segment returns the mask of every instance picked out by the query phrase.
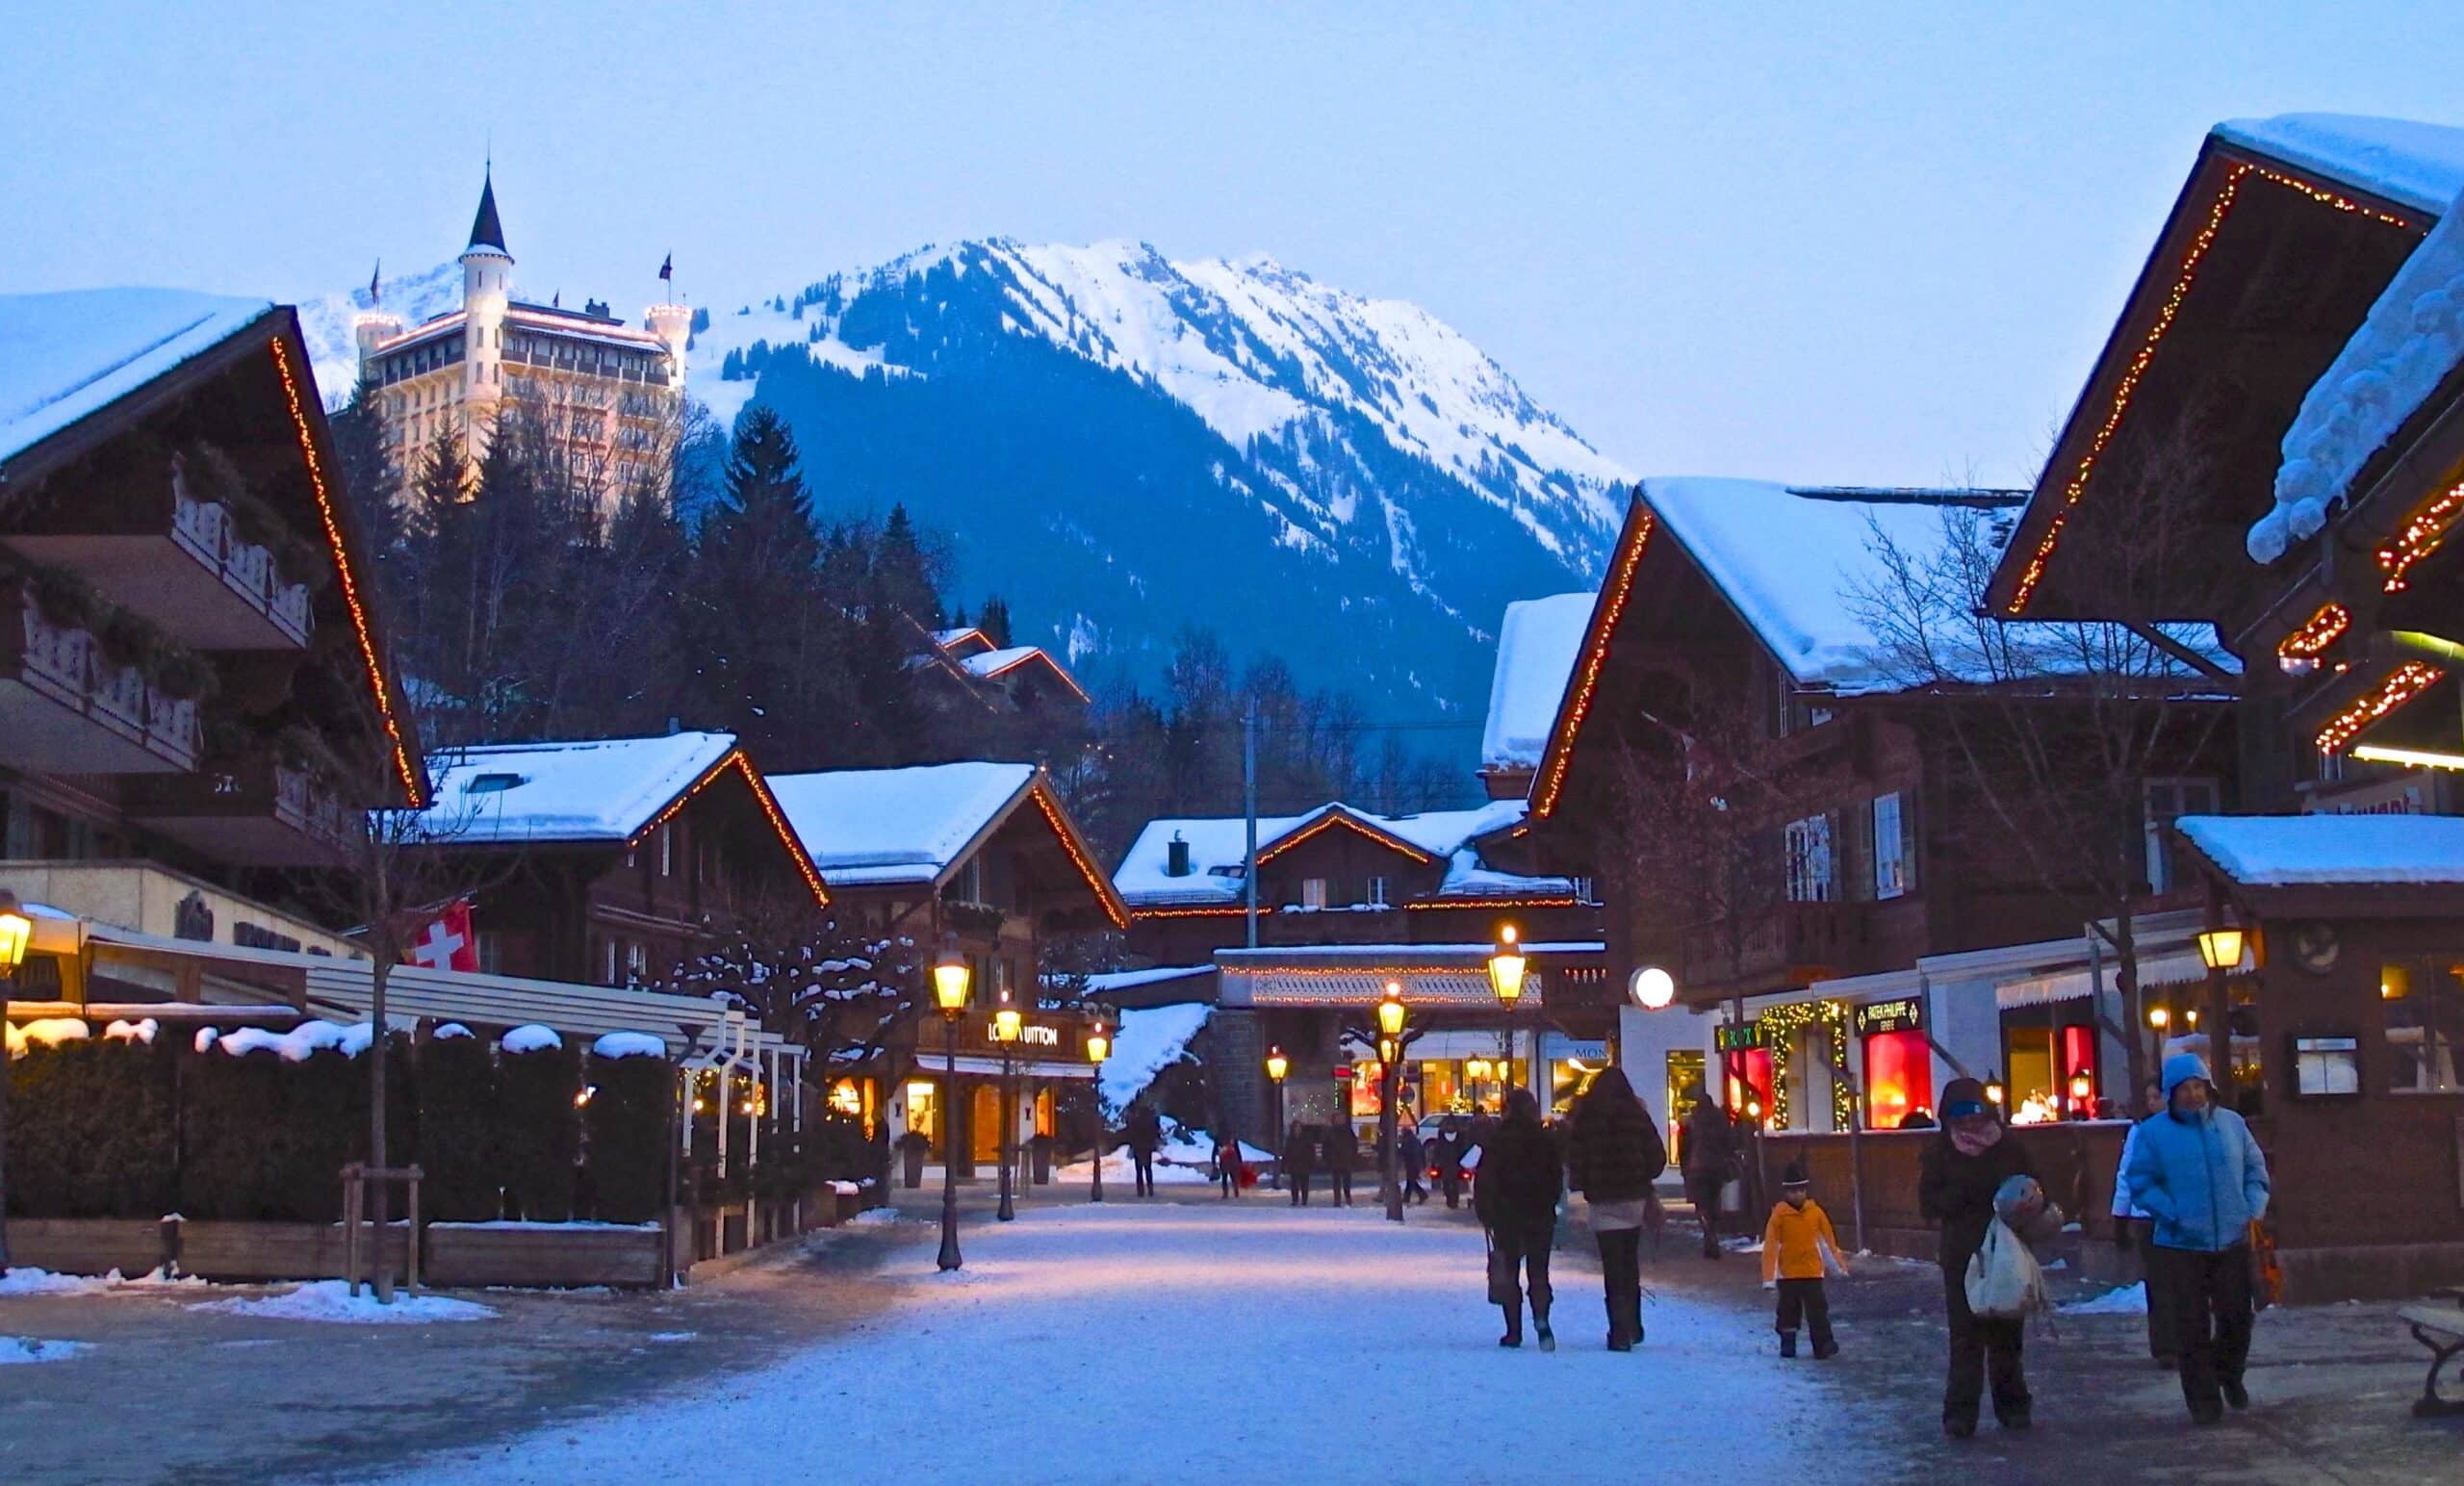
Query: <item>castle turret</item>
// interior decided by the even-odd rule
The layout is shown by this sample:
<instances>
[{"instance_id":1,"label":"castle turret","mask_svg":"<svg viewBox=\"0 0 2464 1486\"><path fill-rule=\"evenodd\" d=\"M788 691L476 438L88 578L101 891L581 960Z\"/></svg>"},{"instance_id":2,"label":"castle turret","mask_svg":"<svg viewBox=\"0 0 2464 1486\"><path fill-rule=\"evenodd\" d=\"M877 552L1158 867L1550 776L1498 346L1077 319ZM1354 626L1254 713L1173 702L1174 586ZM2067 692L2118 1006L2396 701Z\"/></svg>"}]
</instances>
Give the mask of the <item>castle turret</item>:
<instances>
[{"instance_id":1,"label":"castle turret","mask_svg":"<svg viewBox=\"0 0 2464 1486\"><path fill-rule=\"evenodd\" d=\"M680 394L684 384L688 344L691 333L692 312L688 306L675 303L661 303L649 306L644 313L644 326L664 343L668 350L670 387Z\"/></svg>"},{"instance_id":2,"label":"castle turret","mask_svg":"<svg viewBox=\"0 0 2464 1486\"><path fill-rule=\"evenodd\" d=\"M357 374L364 381L370 372L370 358L382 343L400 332L402 325L400 319L387 312L381 302L381 274L372 274L369 308L355 317L353 323L355 343L358 360Z\"/></svg>"},{"instance_id":3,"label":"castle turret","mask_svg":"<svg viewBox=\"0 0 2464 1486\"><path fill-rule=\"evenodd\" d=\"M510 290L510 274L514 260L505 244L493 190L491 170L485 180L470 241L459 261L464 269L464 397L475 459L480 451L485 430L493 426L498 403L502 395L501 371L502 332Z\"/></svg>"}]
</instances>

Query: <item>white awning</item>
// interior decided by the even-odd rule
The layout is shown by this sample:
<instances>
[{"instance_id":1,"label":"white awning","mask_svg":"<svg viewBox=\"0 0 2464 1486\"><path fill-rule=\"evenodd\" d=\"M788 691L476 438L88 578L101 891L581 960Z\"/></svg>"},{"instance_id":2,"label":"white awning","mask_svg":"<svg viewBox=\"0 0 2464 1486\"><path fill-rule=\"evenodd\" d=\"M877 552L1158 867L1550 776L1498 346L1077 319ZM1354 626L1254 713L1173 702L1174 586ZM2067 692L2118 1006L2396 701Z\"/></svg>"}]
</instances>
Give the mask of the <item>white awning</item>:
<instances>
[{"instance_id":1,"label":"white awning","mask_svg":"<svg viewBox=\"0 0 2464 1486\"><path fill-rule=\"evenodd\" d=\"M1034 1062L1020 1060L1014 1063L1011 1071L1013 1076L1024 1080L1093 1080L1097 1073L1096 1065L1088 1063ZM963 1055L955 1060L955 1072L963 1076L999 1077L1003 1071L1001 1059ZM938 1056L920 1056L907 1076L911 1080L928 1080L950 1070L950 1064Z\"/></svg>"},{"instance_id":2,"label":"white awning","mask_svg":"<svg viewBox=\"0 0 2464 1486\"><path fill-rule=\"evenodd\" d=\"M1996 986L1996 1005L2001 1011L2092 997L2097 987L2088 969L2084 968L2003 983ZM2169 955L2140 962L2139 981L2143 986L2200 980L2207 972L2196 953ZM2116 967L2108 966L2103 971L2108 986L2112 985Z\"/></svg>"}]
</instances>

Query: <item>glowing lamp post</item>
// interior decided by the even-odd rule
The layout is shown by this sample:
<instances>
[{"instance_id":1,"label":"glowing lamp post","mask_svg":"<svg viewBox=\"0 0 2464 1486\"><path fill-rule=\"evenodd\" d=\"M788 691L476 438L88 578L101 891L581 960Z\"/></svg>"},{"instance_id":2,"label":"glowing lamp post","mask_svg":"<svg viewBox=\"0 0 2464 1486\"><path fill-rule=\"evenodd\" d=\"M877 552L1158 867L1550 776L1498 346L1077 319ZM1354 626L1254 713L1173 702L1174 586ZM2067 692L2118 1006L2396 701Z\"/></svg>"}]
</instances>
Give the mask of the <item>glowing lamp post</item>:
<instances>
[{"instance_id":1,"label":"glowing lamp post","mask_svg":"<svg viewBox=\"0 0 2464 1486\"><path fill-rule=\"evenodd\" d=\"M1666 970L1657 966L1646 966L1635 971L1630 981L1630 989L1633 1000L1644 1010L1656 1012L1668 1008L1675 1000L1676 986L1673 976Z\"/></svg>"},{"instance_id":2,"label":"glowing lamp post","mask_svg":"<svg viewBox=\"0 0 2464 1486\"><path fill-rule=\"evenodd\" d=\"M971 981L971 967L958 948L954 935L945 938L931 972L937 1007L944 1022L945 1077L937 1121L943 1150L944 1179L938 1268L945 1271L960 1268L962 1263L958 1235L955 1144L952 1117L956 1108L956 1030L967 1003Z\"/></svg>"},{"instance_id":3,"label":"glowing lamp post","mask_svg":"<svg viewBox=\"0 0 2464 1486\"><path fill-rule=\"evenodd\" d=\"M1271 1045L1264 1061L1264 1067L1270 1086L1271 1112L1270 1120L1274 1139L1270 1142L1277 1152L1284 1148L1284 1084L1290 1068L1289 1061L1278 1045ZM1281 1189L1282 1163L1279 1155L1273 1164L1272 1185L1277 1190Z\"/></svg>"},{"instance_id":4,"label":"glowing lamp post","mask_svg":"<svg viewBox=\"0 0 2464 1486\"><path fill-rule=\"evenodd\" d=\"M23 912L13 892L0 887L0 1216L7 1211L6 1180L7 1147L5 1115L10 1079L6 1038L10 990L27 951L33 927L30 918ZM10 1267L5 1218L0 1217L0 1276L6 1276Z\"/></svg>"},{"instance_id":5,"label":"glowing lamp post","mask_svg":"<svg viewBox=\"0 0 2464 1486\"><path fill-rule=\"evenodd\" d=\"M2086 1072L2073 1074L2067 1086L2072 1109L2079 1118L2088 1118L2091 1113L2093 1090L2093 1081Z\"/></svg>"},{"instance_id":6,"label":"glowing lamp post","mask_svg":"<svg viewBox=\"0 0 2464 1486\"><path fill-rule=\"evenodd\" d=\"M1507 1068L1501 1082L1510 1081L1515 1051L1516 1015L1525 988L1528 958L1520 941L1519 931L1512 923L1501 923L1493 951L1486 963L1492 992L1507 1016L1506 1055ZM1537 1045L1533 1051L1536 1063Z\"/></svg>"},{"instance_id":7,"label":"glowing lamp post","mask_svg":"<svg viewBox=\"0 0 2464 1486\"><path fill-rule=\"evenodd\" d=\"M2199 954L2207 972L2208 1061L2212 1085L2220 1102L2229 1107L2234 1103L2232 1063L2229 974L2240 966L2246 950L2246 934L2242 928L2218 922L2214 922L2195 936ZM2211 907L2212 918L2218 910Z\"/></svg>"},{"instance_id":8,"label":"glowing lamp post","mask_svg":"<svg viewBox=\"0 0 2464 1486\"><path fill-rule=\"evenodd\" d=\"M1379 1144L1382 1199L1388 1220L1402 1222L1401 1187L1396 1167L1397 1111L1396 1102L1409 1013L1399 982L1389 981L1376 1009L1380 1095Z\"/></svg>"},{"instance_id":9,"label":"glowing lamp post","mask_svg":"<svg viewBox=\"0 0 2464 1486\"><path fill-rule=\"evenodd\" d=\"M1000 1096L1001 1106L998 1120L999 1199L995 1217L1000 1222L1014 1220L1014 1164L1015 1152L1015 1101L1013 1090L1014 1050L1019 1038L1022 1015L1008 1003L1008 991L1001 992L1002 1004L994 1011L990 1035L1001 1050Z\"/></svg>"},{"instance_id":10,"label":"glowing lamp post","mask_svg":"<svg viewBox=\"0 0 2464 1486\"><path fill-rule=\"evenodd\" d=\"M2008 1091L1997 1075L1990 1075L1983 1088L1988 1101L1998 1108L2004 1105Z\"/></svg>"},{"instance_id":11,"label":"glowing lamp post","mask_svg":"<svg viewBox=\"0 0 2464 1486\"><path fill-rule=\"evenodd\" d=\"M1091 1162L1091 1202L1103 1203L1102 1163L1106 1153L1105 1130L1100 1097L1096 1102L1097 1129ZM1111 1041L1101 1021L1097 1021L1087 1040L1088 1056L1091 1063L1099 1066L1105 1062L1111 1049Z\"/></svg>"}]
</instances>

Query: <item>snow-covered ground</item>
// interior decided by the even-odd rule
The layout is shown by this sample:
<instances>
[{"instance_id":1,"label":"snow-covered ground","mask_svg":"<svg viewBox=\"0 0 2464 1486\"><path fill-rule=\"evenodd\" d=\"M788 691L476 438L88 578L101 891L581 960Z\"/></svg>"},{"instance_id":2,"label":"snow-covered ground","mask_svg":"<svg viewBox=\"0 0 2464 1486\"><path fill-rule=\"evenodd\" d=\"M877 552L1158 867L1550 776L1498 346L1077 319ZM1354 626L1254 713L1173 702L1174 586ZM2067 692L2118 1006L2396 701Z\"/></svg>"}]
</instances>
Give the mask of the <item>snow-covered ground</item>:
<instances>
[{"instance_id":1,"label":"snow-covered ground","mask_svg":"<svg viewBox=\"0 0 2464 1486\"><path fill-rule=\"evenodd\" d=\"M1664 1296L1647 1305L1647 1343L1631 1356L1605 1352L1596 1279L1569 1265L1558 1308L1561 1351L1500 1350L1496 1312L1485 1304L1478 1231L1443 1219L1386 1224L1370 1210L1300 1210L1255 1200L1241 1206L1124 1204L1028 1209L1014 1225L969 1225L962 1271L937 1275L929 1232L889 1259L876 1281L904 1287L896 1302L845 1336L688 1397L546 1428L504 1447L428 1462L400 1478L420 1483L771 1478L785 1459L880 1480L1107 1482L1379 1479L1397 1473L1454 1480L1621 1481L1802 1476L1816 1459L1824 1479L1876 1478L1899 1458L1859 1410L1826 1388L1816 1364L1777 1361L1763 1311ZM781 1456L797 1441L817 1454Z\"/></svg>"}]
</instances>

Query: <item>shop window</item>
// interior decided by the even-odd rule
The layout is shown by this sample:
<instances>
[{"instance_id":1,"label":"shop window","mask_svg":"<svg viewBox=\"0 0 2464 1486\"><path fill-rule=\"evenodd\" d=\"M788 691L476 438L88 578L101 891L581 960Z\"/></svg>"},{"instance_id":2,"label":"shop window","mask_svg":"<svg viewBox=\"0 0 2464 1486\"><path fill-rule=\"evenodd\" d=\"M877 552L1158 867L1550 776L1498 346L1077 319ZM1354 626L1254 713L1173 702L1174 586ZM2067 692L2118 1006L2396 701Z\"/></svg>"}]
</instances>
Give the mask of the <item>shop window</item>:
<instances>
[{"instance_id":1,"label":"shop window","mask_svg":"<svg viewBox=\"0 0 2464 1486\"><path fill-rule=\"evenodd\" d=\"M1934 1108L1930 1048L1926 1035L1921 1029L1869 1034L1863 1039L1863 1087L1866 1097L1868 1129L1899 1129L1912 1116L1931 1115Z\"/></svg>"},{"instance_id":2,"label":"shop window","mask_svg":"<svg viewBox=\"0 0 2464 1486\"><path fill-rule=\"evenodd\" d=\"M2380 984L2382 1017L2389 1056L2389 1089L2397 1092L2464 1092L2464 1081L2458 1077L2459 1049L2464 1049L2464 966L2416 959L2382 964Z\"/></svg>"},{"instance_id":3,"label":"shop window","mask_svg":"<svg viewBox=\"0 0 2464 1486\"><path fill-rule=\"evenodd\" d=\"M1874 895L1877 899L1890 899L1904 895L1908 889L1907 854L1902 826L1901 795L1894 792L1875 798L1872 804L1872 858Z\"/></svg>"},{"instance_id":4,"label":"shop window","mask_svg":"<svg viewBox=\"0 0 2464 1486\"><path fill-rule=\"evenodd\" d=\"M1810 816L1788 823L1784 830L1787 899L1794 902L1830 902L1835 899L1832 848L1832 819L1826 814Z\"/></svg>"},{"instance_id":5,"label":"shop window","mask_svg":"<svg viewBox=\"0 0 2464 1486\"><path fill-rule=\"evenodd\" d=\"M1690 1091L1698 1086L1707 1086L1707 1057L1699 1048L1667 1051L1664 1060L1666 1145L1672 1168L1682 1165L1683 1121L1690 1110Z\"/></svg>"},{"instance_id":6,"label":"shop window","mask_svg":"<svg viewBox=\"0 0 2464 1486\"><path fill-rule=\"evenodd\" d=\"M2149 780L2145 785L2144 834L2145 868L2151 892L2162 893L2192 880L2176 856L2171 838L2173 822L2181 816L2218 813L2220 807L2219 785L2214 779Z\"/></svg>"},{"instance_id":7,"label":"shop window","mask_svg":"<svg viewBox=\"0 0 2464 1486\"><path fill-rule=\"evenodd\" d=\"M907 1130L923 1135L931 1144L931 1154L937 1158L943 1154L941 1106L937 1084L927 1081L912 1081L904 1086L907 1109L905 1123Z\"/></svg>"}]
</instances>

